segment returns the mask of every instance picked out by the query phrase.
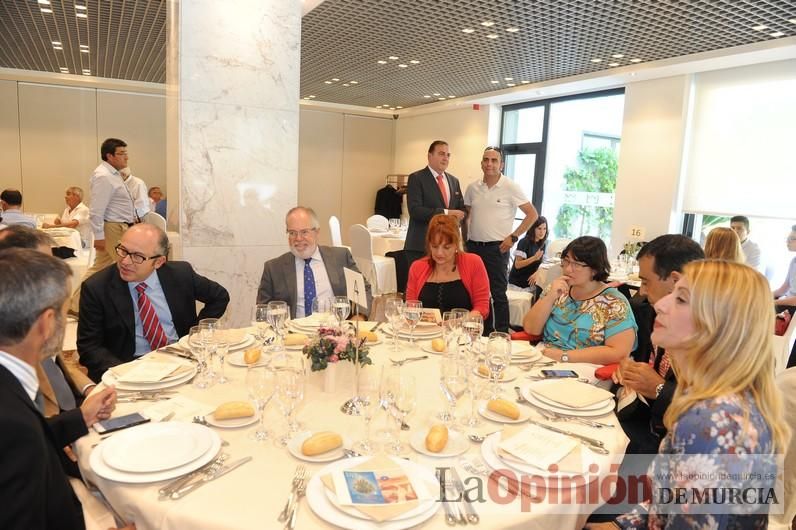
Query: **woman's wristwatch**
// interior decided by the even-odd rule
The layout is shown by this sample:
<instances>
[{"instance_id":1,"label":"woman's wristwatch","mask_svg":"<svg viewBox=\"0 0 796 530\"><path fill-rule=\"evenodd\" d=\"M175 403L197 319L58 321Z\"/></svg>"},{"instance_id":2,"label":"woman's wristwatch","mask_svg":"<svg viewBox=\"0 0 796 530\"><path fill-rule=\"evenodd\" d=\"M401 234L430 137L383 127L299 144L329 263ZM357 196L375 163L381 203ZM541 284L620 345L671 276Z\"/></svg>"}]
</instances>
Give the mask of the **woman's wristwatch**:
<instances>
[{"instance_id":1,"label":"woman's wristwatch","mask_svg":"<svg viewBox=\"0 0 796 530\"><path fill-rule=\"evenodd\" d=\"M657 399L661 393L664 387L664 383L661 383L657 385L655 389L655 398Z\"/></svg>"},{"instance_id":2,"label":"woman's wristwatch","mask_svg":"<svg viewBox=\"0 0 796 530\"><path fill-rule=\"evenodd\" d=\"M566 351L562 351L561 358L561 362L569 362L569 356L567 352Z\"/></svg>"}]
</instances>

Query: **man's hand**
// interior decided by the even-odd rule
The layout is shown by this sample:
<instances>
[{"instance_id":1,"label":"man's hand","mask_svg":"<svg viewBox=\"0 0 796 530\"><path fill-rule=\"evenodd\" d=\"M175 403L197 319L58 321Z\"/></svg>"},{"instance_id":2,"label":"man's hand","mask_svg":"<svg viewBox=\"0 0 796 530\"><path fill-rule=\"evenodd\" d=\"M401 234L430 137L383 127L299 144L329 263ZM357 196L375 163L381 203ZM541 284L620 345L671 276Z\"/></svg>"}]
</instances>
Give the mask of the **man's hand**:
<instances>
[{"instance_id":1,"label":"man's hand","mask_svg":"<svg viewBox=\"0 0 796 530\"><path fill-rule=\"evenodd\" d=\"M509 251L513 245L514 243L510 235L509 235L502 241L499 248L501 253L505 253Z\"/></svg>"},{"instance_id":2,"label":"man's hand","mask_svg":"<svg viewBox=\"0 0 796 530\"><path fill-rule=\"evenodd\" d=\"M648 363L637 362L627 359L620 364L621 375L619 376L621 384L635 391L648 399L656 399L656 387L665 381Z\"/></svg>"},{"instance_id":3,"label":"man's hand","mask_svg":"<svg viewBox=\"0 0 796 530\"><path fill-rule=\"evenodd\" d=\"M105 241L104 239L100 239L100 240L95 239L93 244L94 248L98 251L105 251L106 249Z\"/></svg>"},{"instance_id":4,"label":"man's hand","mask_svg":"<svg viewBox=\"0 0 796 530\"><path fill-rule=\"evenodd\" d=\"M90 427L98 421L110 418L112 412L115 408L116 400L116 392L114 387L109 387L94 394L86 399L80 407L86 427Z\"/></svg>"},{"instance_id":5,"label":"man's hand","mask_svg":"<svg viewBox=\"0 0 796 530\"><path fill-rule=\"evenodd\" d=\"M465 215L465 212L461 210L455 209L449 209L448 211L448 215L452 215L457 218L460 222L464 219Z\"/></svg>"}]
</instances>

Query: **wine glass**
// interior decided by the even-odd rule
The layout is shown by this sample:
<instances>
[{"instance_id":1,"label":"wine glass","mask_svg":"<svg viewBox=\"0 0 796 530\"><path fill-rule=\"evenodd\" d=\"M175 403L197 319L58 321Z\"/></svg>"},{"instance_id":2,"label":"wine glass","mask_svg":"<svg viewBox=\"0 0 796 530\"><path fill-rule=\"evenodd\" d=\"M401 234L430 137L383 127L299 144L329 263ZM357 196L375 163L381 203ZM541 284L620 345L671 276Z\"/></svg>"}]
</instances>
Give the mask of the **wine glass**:
<instances>
[{"instance_id":1,"label":"wine glass","mask_svg":"<svg viewBox=\"0 0 796 530\"><path fill-rule=\"evenodd\" d=\"M422 302L415 300L407 300L404 307L403 316L410 328L410 346L414 348L415 347L414 330L417 325L420 321L423 313L422 307Z\"/></svg>"},{"instance_id":2,"label":"wine glass","mask_svg":"<svg viewBox=\"0 0 796 530\"><path fill-rule=\"evenodd\" d=\"M284 347L283 338L283 329L288 318L289 313L287 303L283 301L272 301L267 304L266 314L268 322L276 335L276 344L274 349L277 351L281 351Z\"/></svg>"},{"instance_id":3,"label":"wine glass","mask_svg":"<svg viewBox=\"0 0 796 530\"><path fill-rule=\"evenodd\" d=\"M215 350L220 362L220 372L219 376L216 381L217 383L221 384L225 384L229 382L225 375L225 358L228 353L229 349L229 343L224 340L218 340L215 345Z\"/></svg>"},{"instance_id":4,"label":"wine glass","mask_svg":"<svg viewBox=\"0 0 796 530\"><path fill-rule=\"evenodd\" d=\"M457 401L467 391L468 383L467 367L457 355L449 354L443 358L440 367L440 386L445 397L448 401L449 405L448 409L437 416L447 424L455 421L455 414Z\"/></svg>"},{"instance_id":5,"label":"wine glass","mask_svg":"<svg viewBox=\"0 0 796 530\"><path fill-rule=\"evenodd\" d=\"M269 327L267 314L268 304L257 304L253 307L252 312L251 324L255 329L255 335L260 344L264 346L267 332Z\"/></svg>"},{"instance_id":6,"label":"wine glass","mask_svg":"<svg viewBox=\"0 0 796 530\"><path fill-rule=\"evenodd\" d=\"M287 431L277 440L280 446L285 446L299 431L299 425L294 418L295 409L304 396L306 375L306 369L303 356L295 354L286 354L281 360L279 368L275 370L277 377L276 394L279 405L287 423Z\"/></svg>"},{"instance_id":7,"label":"wine glass","mask_svg":"<svg viewBox=\"0 0 796 530\"><path fill-rule=\"evenodd\" d=\"M386 365L382 367L379 391L379 402L380 406L385 412L386 425L377 431L381 441L383 441L385 447L389 448L394 447L396 441L400 442L400 425L394 419L393 409L394 405L394 395L393 390L398 383L394 382L400 373L400 367Z\"/></svg>"},{"instance_id":8,"label":"wine glass","mask_svg":"<svg viewBox=\"0 0 796 530\"><path fill-rule=\"evenodd\" d=\"M192 355L197 361L197 373L194 379L193 386L199 389L205 389L210 386L210 382L207 376L207 349L202 337L202 332L201 327L197 325L190 328L189 335L189 345Z\"/></svg>"},{"instance_id":9,"label":"wine glass","mask_svg":"<svg viewBox=\"0 0 796 530\"><path fill-rule=\"evenodd\" d=\"M216 353L216 344L217 332L220 327L220 322L218 318L206 318L199 320L198 324L200 328L200 333L201 339L206 350L208 369L207 377L212 381L217 377L214 368L214 361Z\"/></svg>"},{"instance_id":10,"label":"wine glass","mask_svg":"<svg viewBox=\"0 0 796 530\"><path fill-rule=\"evenodd\" d=\"M333 302L332 311L337 320L338 324L338 329L342 330L342 324L345 319L349 316L351 309L349 301L346 296L335 296Z\"/></svg>"},{"instance_id":11,"label":"wine glass","mask_svg":"<svg viewBox=\"0 0 796 530\"><path fill-rule=\"evenodd\" d=\"M389 321L392 329L393 339L393 351L398 352L398 329L403 319L404 302L399 298L391 298L386 301L385 308L385 316Z\"/></svg>"},{"instance_id":12,"label":"wine glass","mask_svg":"<svg viewBox=\"0 0 796 530\"><path fill-rule=\"evenodd\" d=\"M399 385L393 388L394 400L394 407L400 415L400 424L405 423L406 416L414 410L416 403L416 385L415 378L399 371L399 375L392 380ZM399 437L394 448L396 454L400 454L404 450Z\"/></svg>"},{"instance_id":13,"label":"wine glass","mask_svg":"<svg viewBox=\"0 0 796 530\"><path fill-rule=\"evenodd\" d=\"M354 449L357 452L364 455L373 454L374 450L374 443L371 437L371 423L375 409L380 402L380 382L375 368L364 368L360 371L358 383L358 397L357 404L359 408L359 413L363 417L365 424L365 438L355 444Z\"/></svg>"},{"instance_id":14,"label":"wine glass","mask_svg":"<svg viewBox=\"0 0 796 530\"><path fill-rule=\"evenodd\" d=\"M317 318L320 327L326 327L332 311L332 303L330 299L316 297L312 303L312 315Z\"/></svg>"},{"instance_id":15,"label":"wine glass","mask_svg":"<svg viewBox=\"0 0 796 530\"><path fill-rule=\"evenodd\" d=\"M511 356L511 347L510 338L507 333L499 332L492 332L489 337L486 353L486 363L489 370L492 381L492 399L499 397L500 389L498 382L507 366L509 365Z\"/></svg>"},{"instance_id":16,"label":"wine glass","mask_svg":"<svg viewBox=\"0 0 796 530\"><path fill-rule=\"evenodd\" d=\"M471 346L476 342L478 342L483 332L483 318L481 314L468 312L468 314L463 318L462 327L463 332L469 337Z\"/></svg>"},{"instance_id":17,"label":"wine glass","mask_svg":"<svg viewBox=\"0 0 796 530\"><path fill-rule=\"evenodd\" d=\"M246 374L245 381L249 397L254 402L260 416L257 429L250 437L256 441L262 442L268 439L270 434L265 428L264 418L265 418L264 410L274 395L276 379L274 372L263 366L248 366Z\"/></svg>"},{"instance_id":18,"label":"wine glass","mask_svg":"<svg viewBox=\"0 0 796 530\"><path fill-rule=\"evenodd\" d=\"M398 218L392 218L388 220L390 232L393 234L397 234L400 232L401 224L401 220Z\"/></svg>"}]
</instances>

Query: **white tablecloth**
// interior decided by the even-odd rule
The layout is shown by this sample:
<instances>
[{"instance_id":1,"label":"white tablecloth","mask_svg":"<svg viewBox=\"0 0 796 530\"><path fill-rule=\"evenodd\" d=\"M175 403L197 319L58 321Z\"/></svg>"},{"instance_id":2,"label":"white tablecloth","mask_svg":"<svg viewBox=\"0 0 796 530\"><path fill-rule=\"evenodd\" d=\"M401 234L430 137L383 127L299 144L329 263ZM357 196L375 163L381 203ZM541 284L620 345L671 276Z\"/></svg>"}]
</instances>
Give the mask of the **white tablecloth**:
<instances>
[{"instance_id":1,"label":"white tablecloth","mask_svg":"<svg viewBox=\"0 0 796 530\"><path fill-rule=\"evenodd\" d=\"M60 227L56 228L43 229L43 231L49 234L56 242L57 246L66 246L76 250L82 250L82 244L80 234L78 230L71 228Z\"/></svg>"},{"instance_id":2,"label":"white tablecloth","mask_svg":"<svg viewBox=\"0 0 796 530\"><path fill-rule=\"evenodd\" d=\"M74 293L80 286L88 269L93 261L93 249L84 249L76 251L76 257L66 259L64 262L69 265L72 271L72 287Z\"/></svg>"},{"instance_id":3,"label":"white tablecloth","mask_svg":"<svg viewBox=\"0 0 796 530\"><path fill-rule=\"evenodd\" d=\"M384 256L387 252L403 250L406 237L406 231L401 231L396 234L379 232L371 232L372 250L374 255L380 255Z\"/></svg>"},{"instance_id":4,"label":"white tablecloth","mask_svg":"<svg viewBox=\"0 0 796 530\"><path fill-rule=\"evenodd\" d=\"M103 480L89 469L88 458L99 437L95 432L76 442L81 468L88 478L98 486L118 512L136 523L138 529L247 529L280 528L277 517L287 497L292 476L298 463L304 465L312 476L326 464L301 462L270 441L260 445L247 437L253 427L217 431L230 445L223 450L230 454L230 462L251 454L255 459L231 473L202 487L179 501L158 501L157 489L164 483L133 485ZM483 529L496 528L580 529L585 522L590 507L570 506L569 513L560 513L564 508L543 503L531 505L530 512L521 512L519 499L501 505L490 500L476 506ZM332 430L356 440L364 435L363 419L342 414L338 408L352 393L351 378L339 377L335 393L322 393L323 372L310 375L305 401L298 410L297 418L313 431ZM439 357L432 355L430 359L407 364L401 369L417 378L417 408L407 419L413 430L427 430L429 425L437 421L432 417L445 406L439 386ZM215 407L226 400L248 400L244 383L245 369L227 366L226 372L232 383L199 390L187 385L179 388L181 394ZM603 440L611 452L612 461L619 462L628 442L615 417L611 415L600 420L617 424L615 428L594 429L571 423L557 423L559 427L580 431ZM299 508L297 529L334 528L314 513L303 498ZM457 464L458 458L431 458L412 452L408 458L429 468L454 465L467 485L470 474ZM266 410L266 426L280 435L285 426L273 401ZM393 348L388 343L371 348L375 366L385 363ZM442 507L420 528L447 529ZM583 376L593 377L594 366L568 363L565 368L576 369ZM146 404L119 404L115 416L146 408ZM527 383L522 374L518 380L504 385L506 397L514 399L513 386ZM502 425L484 420L479 432L486 433L500 429ZM460 414L469 409L470 401L463 397L458 408ZM480 455L480 446L471 442L468 454ZM398 357L422 353L404 348ZM346 364L338 366L351 374L354 366ZM405 431L401 437L407 443L409 434ZM383 419L375 416L374 427Z\"/></svg>"}]
</instances>

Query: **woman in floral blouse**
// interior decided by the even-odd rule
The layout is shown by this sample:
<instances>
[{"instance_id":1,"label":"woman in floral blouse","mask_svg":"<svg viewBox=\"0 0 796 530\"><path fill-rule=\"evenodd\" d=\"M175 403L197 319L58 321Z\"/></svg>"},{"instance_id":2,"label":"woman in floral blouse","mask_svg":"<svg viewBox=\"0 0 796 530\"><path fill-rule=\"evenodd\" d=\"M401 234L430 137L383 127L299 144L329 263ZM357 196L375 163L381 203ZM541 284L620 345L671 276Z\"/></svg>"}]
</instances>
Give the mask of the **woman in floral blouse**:
<instances>
[{"instance_id":1,"label":"woman in floral blouse","mask_svg":"<svg viewBox=\"0 0 796 530\"><path fill-rule=\"evenodd\" d=\"M765 478L765 473L776 471L775 454L784 452L790 434L782 419L782 404L774 380L774 359L771 324L774 316L767 280L752 268L736 263L708 260L687 264L673 292L654 305L657 313L652 341L670 352L679 384L664 419L668 432L649 471L652 488L652 500L612 522L586 525L591 530L621 528L755 529L766 527L768 508L761 500L771 500L768 494L774 482ZM730 487L764 492L750 497L746 504L713 502L710 506L693 493L713 490L714 499L721 499L722 491L715 489ZM685 502L667 502L663 500L674 487L687 493ZM745 482L734 478L725 480L718 477L747 477Z\"/></svg>"}]
</instances>

